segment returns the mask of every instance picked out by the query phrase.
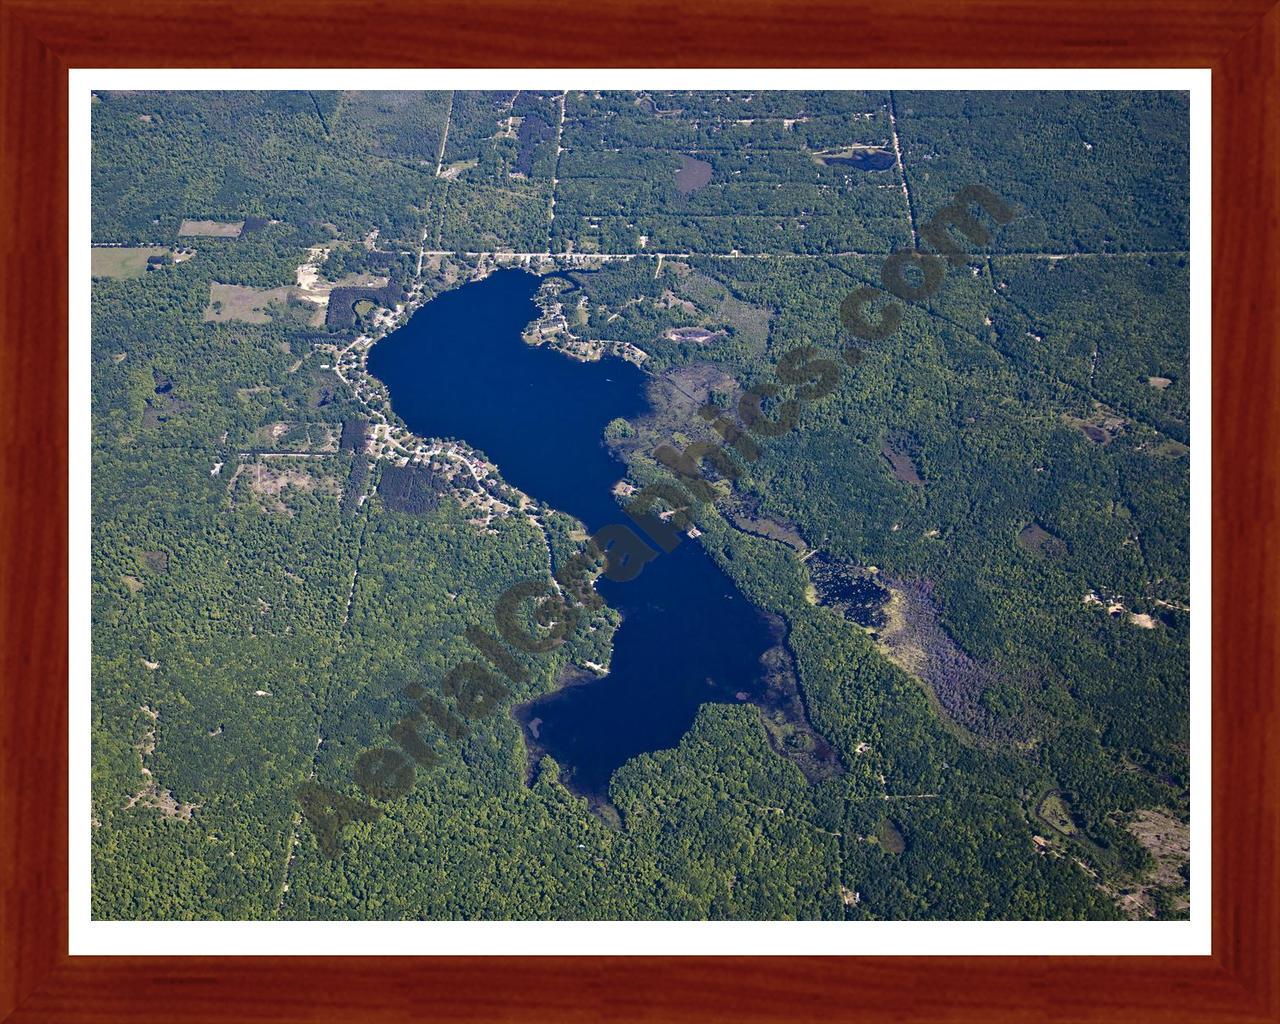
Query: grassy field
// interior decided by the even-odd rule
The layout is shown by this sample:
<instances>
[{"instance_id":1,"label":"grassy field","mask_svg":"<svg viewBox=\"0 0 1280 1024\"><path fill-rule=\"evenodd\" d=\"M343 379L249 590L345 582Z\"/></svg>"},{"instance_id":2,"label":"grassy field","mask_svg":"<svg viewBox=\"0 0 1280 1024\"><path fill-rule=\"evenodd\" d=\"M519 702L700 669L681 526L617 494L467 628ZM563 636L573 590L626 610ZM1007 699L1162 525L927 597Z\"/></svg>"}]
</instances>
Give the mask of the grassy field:
<instances>
[{"instance_id":1,"label":"grassy field","mask_svg":"<svg viewBox=\"0 0 1280 1024\"><path fill-rule=\"evenodd\" d=\"M1039 817L1060 832L1069 835L1074 834L1077 830L1067 805L1059 793L1050 792L1043 799L1038 810Z\"/></svg>"},{"instance_id":2,"label":"grassy field","mask_svg":"<svg viewBox=\"0 0 1280 1024\"><path fill-rule=\"evenodd\" d=\"M178 236L239 237L244 226L244 221L230 222L221 222L206 220L183 220L178 231Z\"/></svg>"},{"instance_id":3,"label":"grassy field","mask_svg":"<svg viewBox=\"0 0 1280 1024\"><path fill-rule=\"evenodd\" d=\"M142 277L146 272L147 261L149 257L168 253L169 249L162 247L141 247L135 248L113 247L94 247L92 251L91 262L92 276L121 279Z\"/></svg>"},{"instance_id":4,"label":"grassy field","mask_svg":"<svg viewBox=\"0 0 1280 1024\"><path fill-rule=\"evenodd\" d=\"M204 321L211 322L239 321L250 323L268 323L272 318L267 308L273 303L285 306L293 289L286 287L264 289L217 283L210 283L210 301L204 313Z\"/></svg>"}]
</instances>

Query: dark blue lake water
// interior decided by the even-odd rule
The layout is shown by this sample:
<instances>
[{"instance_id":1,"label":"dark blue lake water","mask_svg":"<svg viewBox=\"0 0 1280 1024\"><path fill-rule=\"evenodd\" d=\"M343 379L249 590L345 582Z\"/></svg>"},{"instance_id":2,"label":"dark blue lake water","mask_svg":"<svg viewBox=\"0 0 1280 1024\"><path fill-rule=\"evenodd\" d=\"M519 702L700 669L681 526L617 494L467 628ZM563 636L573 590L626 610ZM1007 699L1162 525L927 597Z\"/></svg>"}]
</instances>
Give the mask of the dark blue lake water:
<instances>
[{"instance_id":1,"label":"dark blue lake water","mask_svg":"<svg viewBox=\"0 0 1280 1024\"><path fill-rule=\"evenodd\" d=\"M541 279L524 271L506 270L442 295L421 308L406 325L378 342L369 353L368 369L388 386L394 409L418 436L464 439L495 462L507 483L582 521L591 532L611 523L629 523L610 491L626 470L603 446L603 429L612 418L637 416L648 410L646 373L617 357L587 364L521 341L521 332L540 313L533 299ZM563 780L578 793L605 798L613 771L634 755L674 746L689 727L701 703L760 699L765 691L760 656L774 643L768 622L693 540L685 540L672 553L661 553L631 582L598 581L598 593L622 615L608 676L565 687L520 709L518 714L533 753L547 752L561 764Z\"/></svg>"}]
</instances>

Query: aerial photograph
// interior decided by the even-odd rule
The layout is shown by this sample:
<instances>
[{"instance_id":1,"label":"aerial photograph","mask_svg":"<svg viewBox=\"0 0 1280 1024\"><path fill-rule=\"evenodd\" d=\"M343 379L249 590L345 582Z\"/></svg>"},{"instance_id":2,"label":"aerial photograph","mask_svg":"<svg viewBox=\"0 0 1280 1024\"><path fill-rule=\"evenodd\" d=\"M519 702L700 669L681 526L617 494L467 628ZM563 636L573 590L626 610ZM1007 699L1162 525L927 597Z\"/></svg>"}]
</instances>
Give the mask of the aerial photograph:
<instances>
[{"instance_id":1,"label":"aerial photograph","mask_svg":"<svg viewBox=\"0 0 1280 1024\"><path fill-rule=\"evenodd\" d=\"M95 91L91 97L92 789L91 914L98 921L1183 921L1191 915L1190 115L1187 91L506 91Z\"/></svg>"}]
</instances>

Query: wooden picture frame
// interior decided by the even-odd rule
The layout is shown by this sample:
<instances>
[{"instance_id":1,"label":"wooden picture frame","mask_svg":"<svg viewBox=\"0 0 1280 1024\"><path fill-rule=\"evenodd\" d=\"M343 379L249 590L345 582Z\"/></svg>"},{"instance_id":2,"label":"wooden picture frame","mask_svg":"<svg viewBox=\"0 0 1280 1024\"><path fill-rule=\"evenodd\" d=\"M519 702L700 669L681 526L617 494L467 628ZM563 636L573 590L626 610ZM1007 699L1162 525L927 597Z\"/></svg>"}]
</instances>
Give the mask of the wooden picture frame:
<instances>
[{"instance_id":1,"label":"wooden picture frame","mask_svg":"<svg viewBox=\"0 0 1280 1024\"><path fill-rule=\"evenodd\" d=\"M0 0L0 45L5 67L1 179L4 241L2 403L6 439L0 509L3 694L0 710L0 1020L29 1021L557 1020L957 1020L1280 1021L1277 654L1280 546L1275 539L1280 463L1277 227L1280 216L1280 8L1267 0L1193 0L1172 6L1147 2L968 0L835 5L744 0L730 9L622 3L430 5L317 2L136 4ZM1213 605L1213 953L1209 957L985 958L729 958L73 957L68 955L67 755L68 69L76 67L409 67L413 66L1206 67L1213 69Z\"/></svg>"}]
</instances>

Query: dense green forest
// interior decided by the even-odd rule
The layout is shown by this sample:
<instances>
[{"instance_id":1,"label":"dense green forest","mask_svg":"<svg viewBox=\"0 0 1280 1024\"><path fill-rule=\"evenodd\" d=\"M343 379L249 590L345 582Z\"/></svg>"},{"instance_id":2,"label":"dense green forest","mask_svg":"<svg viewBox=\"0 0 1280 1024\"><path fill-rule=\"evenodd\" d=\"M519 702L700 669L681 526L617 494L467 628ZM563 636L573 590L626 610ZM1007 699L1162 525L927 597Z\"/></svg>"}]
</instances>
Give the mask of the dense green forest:
<instances>
[{"instance_id":1,"label":"dense green forest","mask_svg":"<svg viewBox=\"0 0 1280 1024\"><path fill-rule=\"evenodd\" d=\"M161 93L99 93L93 103L93 244L167 249L172 258L93 279L93 914L100 919L742 918L873 919L1063 919L1186 916L1189 872L1189 403L1188 106L1184 94L755 92ZM604 805L573 795L550 757L531 765L512 707L555 689L566 669L607 662L618 613L596 605L548 657L514 652L520 669L494 713L462 720L445 682L509 585L562 567L585 539L568 515L513 497L496 470L488 489L441 467L472 452L436 451L428 468L402 467L403 423L360 374L361 340L388 330L414 306L491 270L497 253L546 254L534 269L564 271L562 338L635 345L650 379L651 413L611 424L604 438L637 486L671 478L655 450L724 440L699 407L736 411L801 344L838 367L837 385L812 398L793 380L763 403L769 416L793 402L795 428L758 439L758 452L689 509L704 547L753 603L783 621L809 722L834 750L841 770L813 782L775 748L791 728L754 705L706 704L678 746L634 758L615 774ZM984 184L1018 209L924 298L901 302L901 325L879 341L852 339L840 303L858 286L880 290L885 255L915 243L925 222L970 183ZM407 789L373 801L355 780L418 707L418 734L434 753ZM331 857L297 796L313 785L361 804ZM878 170L850 161L901 152Z\"/></svg>"}]
</instances>

